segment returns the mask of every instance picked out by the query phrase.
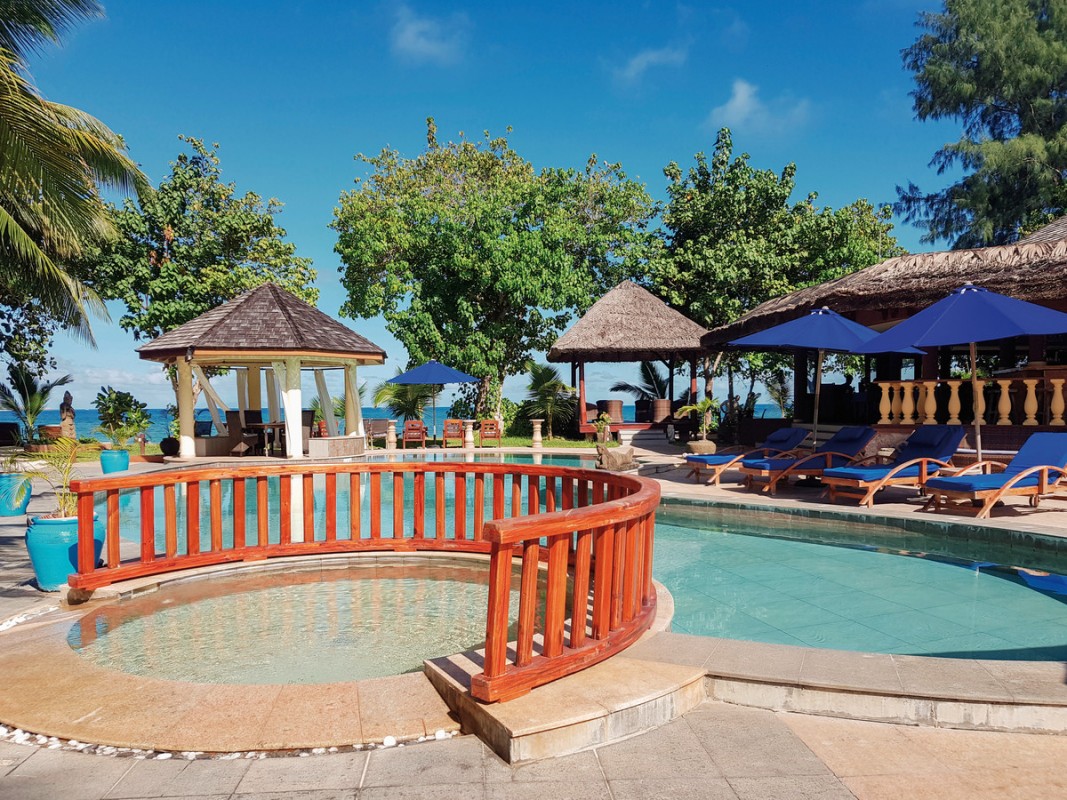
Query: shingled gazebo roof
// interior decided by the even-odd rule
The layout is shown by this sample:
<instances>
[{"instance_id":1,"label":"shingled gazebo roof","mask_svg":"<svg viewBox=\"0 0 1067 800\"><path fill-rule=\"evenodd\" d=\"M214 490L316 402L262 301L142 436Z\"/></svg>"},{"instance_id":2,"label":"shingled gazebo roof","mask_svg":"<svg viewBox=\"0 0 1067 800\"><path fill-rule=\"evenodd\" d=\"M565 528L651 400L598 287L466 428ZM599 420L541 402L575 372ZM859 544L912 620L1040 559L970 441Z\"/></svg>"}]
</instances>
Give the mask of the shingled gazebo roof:
<instances>
[{"instance_id":1,"label":"shingled gazebo roof","mask_svg":"<svg viewBox=\"0 0 1067 800\"><path fill-rule=\"evenodd\" d=\"M310 367L316 358L353 360L363 363L384 363L386 352L364 337L277 285L268 283L246 292L139 347L138 352L142 359L168 362L180 357L194 356L199 363L263 362L297 355Z\"/></svg>"},{"instance_id":2,"label":"shingled gazebo roof","mask_svg":"<svg viewBox=\"0 0 1067 800\"><path fill-rule=\"evenodd\" d=\"M700 356L703 352L700 341L707 330L670 307L645 289L630 281L623 281L594 304L578 322L555 342L547 356L549 362L628 362L665 359L673 357L692 358Z\"/></svg>"},{"instance_id":3,"label":"shingled gazebo roof","mask_svg":"<svg viewBox=\"0 0 1067 800\"><path fill-rule=\"evenodd\" d=\"M863 320L873 325L902 318L935 302L967 282L1023 300L1057 308L1067 307L1067 240L1059 239L1044 241L1022 241L1009 245L954 251L944 251L896 257L828 282L799 290L765 302L732 323L714 329L702 339L707 348L717 348L729 341L798 317L814 308L826 306L848 317L862 312L875 319Z\"/></svg>"}]
</instances>

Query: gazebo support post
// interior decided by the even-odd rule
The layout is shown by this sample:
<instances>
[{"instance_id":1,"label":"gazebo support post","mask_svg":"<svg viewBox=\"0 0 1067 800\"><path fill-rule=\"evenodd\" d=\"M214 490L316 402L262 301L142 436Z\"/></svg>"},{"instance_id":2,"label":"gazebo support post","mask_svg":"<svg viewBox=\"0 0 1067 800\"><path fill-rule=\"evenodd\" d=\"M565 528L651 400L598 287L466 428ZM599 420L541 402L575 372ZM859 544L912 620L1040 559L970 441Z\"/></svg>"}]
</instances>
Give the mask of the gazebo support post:
<instances>
[{"instance_id":1,"label":"gazebo support post","mask_svg":"<svg viewBox=\"0 0 1067 800\"><path fill-rule=\"evenodd\" d=\"M578 362L577 366L578 372L578 385L579 395L578 399L579 413L579 431L587 423L586 400L585 366L584 362Z\"/></svg>"},{"instance_id":2,"label":"gazebo support post","mask_svg":"<svg viewBox=\"0 0 1067 800\"><path fill-rule=\"evenodd\" d=\"M262 400L262 378L261 371L259 366L249 366L247 370L247 410L261 411L263 405Z\"/></svg>"},{"instance_id":3,"label":"gazebo support post","mask_svg":"<svg viewBox=\"0 0 1067 800\"><path fill-rule=\"evenodd\" d=\"M361 414L361 398L359 397L357 373L355 364L346 364L344 368L345 397L345 428L346 436L363 436L364 432Z\"/></svg>"},{"instance_id":4,"label":"gazebo support post","mask_svg":"<svg viewBox=\"0 0 1067 800\"><path fill-rule=\"evenodd\" d=\"M302 403L300 374L301 362L300 358L288 358L283 362L275 362L274 367L276 379L280 379L284 388L282 400L286 439L286 456L290 459L298 459L303 457L303 446L301 424Z\"/></svg>"},{"instance_id":5,"label":"gazebo support post","mask_svg":"<svg viewBox=\"0 0 1067 800\"><path fill-rule=\"evenodd\" d=\"M194 427L194 405L191 363L180 357L176 362L178 397L177 395L179 426L179 457L183 459L195 458Z\"/></svg>"},{"instance_id":6,"label":"gazebo support post","mask_svg":"<svg viewBox=\"0 0 1067 800\"><path fill-rule=\"evenodd\" d=\"M688 400L688 404L695 404L697 401L698 386L697 373L697 361L694 357L689 363L690 369L690 392Z\"/></svg>"}]
</instances>

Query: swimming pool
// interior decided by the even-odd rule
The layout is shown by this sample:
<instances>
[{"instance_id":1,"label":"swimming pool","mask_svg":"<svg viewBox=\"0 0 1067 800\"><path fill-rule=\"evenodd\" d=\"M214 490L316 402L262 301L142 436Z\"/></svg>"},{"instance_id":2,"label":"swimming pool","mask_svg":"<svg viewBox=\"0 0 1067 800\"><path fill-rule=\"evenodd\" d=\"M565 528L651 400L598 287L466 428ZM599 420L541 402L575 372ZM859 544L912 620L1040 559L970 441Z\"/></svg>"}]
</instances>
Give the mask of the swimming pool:
<instances>
[{"instance_id":1,"label":"swimming pool","mask_svg":"<svg viewBox=\"0 0 1067 800\"><path fill-rule=\"evenodd\" d=\"M782 644L871 652L961 658L1020 660L1067 660L1067 579L988 564L868 547L813 542L772 536L767 529L745 528L742 514L724 524L698 524L666 514L657 518L654 574L672 593L676 609L671 628L676 632Z\"/></svg>"}]
</instances>

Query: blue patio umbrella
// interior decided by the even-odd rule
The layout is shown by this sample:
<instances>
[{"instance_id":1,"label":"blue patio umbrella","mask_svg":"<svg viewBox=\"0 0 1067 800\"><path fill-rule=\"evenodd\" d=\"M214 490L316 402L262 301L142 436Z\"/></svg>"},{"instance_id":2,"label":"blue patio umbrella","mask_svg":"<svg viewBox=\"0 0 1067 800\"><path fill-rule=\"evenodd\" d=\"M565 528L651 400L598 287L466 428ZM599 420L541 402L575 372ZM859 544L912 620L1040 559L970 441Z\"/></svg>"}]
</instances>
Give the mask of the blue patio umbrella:
<instances>
[{"instance_id":1,"label":"blue patio umbrella","mask_svg":"<svg viewBox=\"0 0 1067 800\"><path fill-rule=\"evenodd\" d=\"M729 346L741 349L768 351L784 351L815 350L818 354L815 378L815 399L813 415L813 440L817 445L819 407L823 361L827 352L856 352L857 348L878 336L875 331L840 315L828 308L823 307L812 310L805 316L729 342ZM905 351L921 352L906 346Z\"/></svg>"},{"instance_id":2,"label":"blue patio umbrella","mask_svg":"<svg viewBox=\"0 0 1067 800\"><path fill-rule=\"evenodd\" d=\"M978 461L982 459L980 420L977 412L979 391L976 365L976 343L1028 335L1045 335L1067 333L1067 314L1013 298L967 283L950 294L857 348L855 352L876 353L899 351L904 346L923 348L968 344L971 364L971 377L975 412L974 417L975 441Z\"/></svg>"},{"instance_id":3,"label":"blue patio umbrella","mask_svg":"<svg viewBox=\"0 0 1067 800\"><path fill-rule=\"evenodd\" d=\"M433 421L433 438L436 438L436 401L437 387L453 383L467 383L478 382L478 379L434 360L430 360L399 375L387 380L388 383L401 384L420 384L433 386L433 403L432 407Z\"/></svg>"}]
</instances>

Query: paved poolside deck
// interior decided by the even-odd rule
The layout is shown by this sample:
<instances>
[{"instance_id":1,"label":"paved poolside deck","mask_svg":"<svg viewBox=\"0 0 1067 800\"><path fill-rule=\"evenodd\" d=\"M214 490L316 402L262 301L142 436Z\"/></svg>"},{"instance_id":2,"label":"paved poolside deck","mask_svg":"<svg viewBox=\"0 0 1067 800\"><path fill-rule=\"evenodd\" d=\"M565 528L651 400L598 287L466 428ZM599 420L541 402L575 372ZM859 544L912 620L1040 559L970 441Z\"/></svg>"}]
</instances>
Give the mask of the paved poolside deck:
<instances>
[{"instance_id":1,"label":"paved poolside deck","mask_svg":"<svg viewBox=\"0 0 1067 800\"><path fill-rule=\"evenodd\" d=\"M953 730L883 724L768 711L708 701L663 727L629 740L517 768L506 765L472 736L396 748L280 759L202 760L117 758L0 742L0 798L48 798L231 797L235 798L518 797L657 797L790 798L1006 797L1067 794L1067 782L1058 768L1067 754L1067 737ZM18 521L0 525L0 620L29 608L55 603L20 585L29 575ZM1054 535L1067 535L1067 501L1050 501L1047 512L1010 508L989 522L990 526L1038 528ZM750 501L757 496L731 485L704 487L686 481L683 470L666 470L656 475L668 496ZM874 510L888 516L917 515L917 504L905 490L893 490ZM792 489L758 503L803 507L813 502L812 494ZM694 652L708 643L679 636L671 645L680 658L697 658Z\"/></svg>"}]
</instances>

